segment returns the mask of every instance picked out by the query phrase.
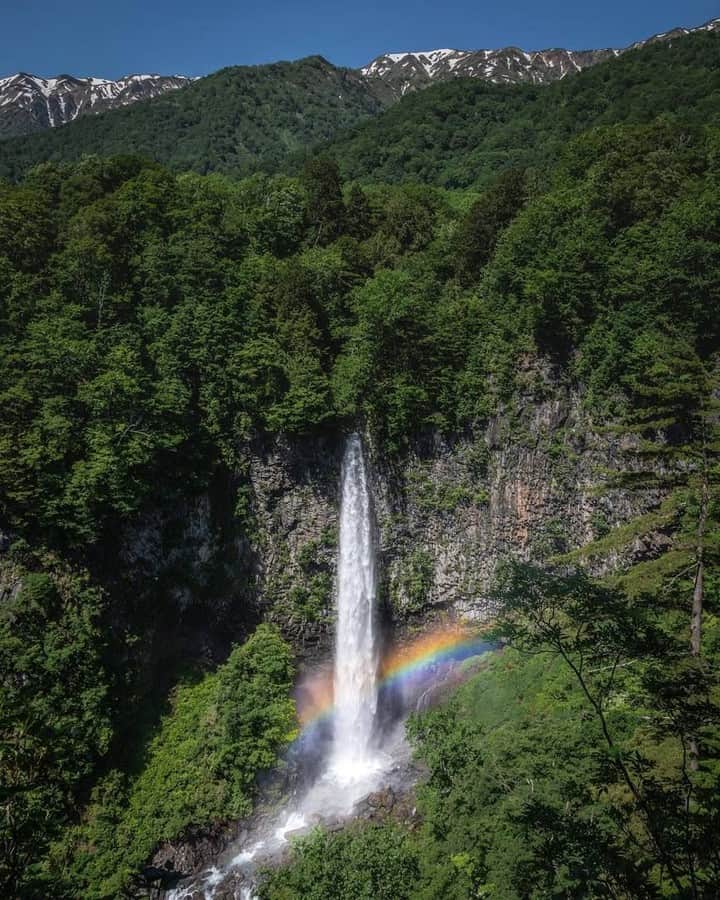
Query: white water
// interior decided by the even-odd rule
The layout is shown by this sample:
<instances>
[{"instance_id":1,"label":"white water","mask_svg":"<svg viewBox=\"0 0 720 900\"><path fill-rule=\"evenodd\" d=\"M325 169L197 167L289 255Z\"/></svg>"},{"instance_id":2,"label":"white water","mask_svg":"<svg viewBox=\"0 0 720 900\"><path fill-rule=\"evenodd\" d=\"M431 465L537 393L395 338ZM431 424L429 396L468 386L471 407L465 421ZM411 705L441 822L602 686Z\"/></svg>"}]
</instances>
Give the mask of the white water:
<instances>
[{"instance_id":1,"label":"white water","mask_svg":"<svg viewBox=\"0 0 720 900\"><path fill-rule=\"evenodd\" d=\"M343 458L337 580L337 618L334 669L334 713L331 740L323 771L310 786L274 814L260 815L240 842L228 848L215 865L166 894L166 900L188 900L199 896L211 900L218 894L242 900L254 900L257 870L281 858L291 840L318 824L335 824L353 815L359 802L381 788L404 789L415 777L410 766L410 749L405 738L404 720L398 717L393 727L378 728L378 649L376 611L377 574L371 494L361 440L357 433L348 437ZM405 697L407 710L424 696L416 692Z\"/></svg>"},{"instance_id":2,"label":"white water","mask_svg":"<svg viewBox=\"0 0 720 900\"><path fill-rule=\"evenodd\" d=\"M360 435L352 434L347 441L343 463L339 542L336 640L335 655L334 696L335 709L332 751L330 755L327 775L342 784L355 781L378 768L378 761L372 750L377 703L377 670L378 666L375 616L376 578L375 547L369 485Z\"/></svg>"},{"instance_id":3,"label":"white water","mask_svg":"<svg viewBox=\"0 0 720 900\"><path fill-rule=\"evenodd\" d=\"M386 737L382 753L375 749L375 724L378 702L378 653L376 629L376 597L377 583L373 515L367 472L360 436L354 433L348 438L343 459L337 582L337 616L334 679L334 710L332 743L324 772L297 803L287 807L273 820L235 851L224 869L213 868L194 883L168 893L168 900L182 900L200 891L208 900L213 897L217 886L228 872L241 870L251 873L258 862L265 862L281 851L291 836L318 822L349 816L357 802L379 788L391 766L408 757L403 728ZM251 885L239 889L240 900L251 900L253 893Z\"/></svg>"}]
</instances>

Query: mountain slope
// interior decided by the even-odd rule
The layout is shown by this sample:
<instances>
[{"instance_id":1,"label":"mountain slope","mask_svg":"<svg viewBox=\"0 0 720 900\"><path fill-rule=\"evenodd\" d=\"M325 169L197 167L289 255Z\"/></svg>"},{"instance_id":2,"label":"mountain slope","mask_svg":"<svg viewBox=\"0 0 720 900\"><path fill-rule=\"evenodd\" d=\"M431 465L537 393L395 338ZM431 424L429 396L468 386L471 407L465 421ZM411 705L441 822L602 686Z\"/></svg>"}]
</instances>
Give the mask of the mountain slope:
<instances>
[{"instance_id":1,"label":"mountain slope","mask_svg":"<svg viewBox=\"0 0 720 900\"><path fill-rule=\"evenodd\" d=\"M624 49L601 49L576 51L558 48L528 51L512 46L496 49L463 50L449 49L384 54L376 58L361 70L366 77L377 80L393 98L398 99L407 93L436 83L458 78L472 77L497 84L548 84L620 55L630 49L638 49L652 43L665 42L694 32L714 31L720 28L720 17L695 28L676 28L635 43Z\"/></svg>"},{"instance_id":2,"label":"mountain slope","mask_svg":"<svg viewBox=\"0 0 720 900\"><path fill-rule=\"evenodd\" d=\"M530 52L514 47L507 47L502 49L465 51L443 49L421 52L385 54L375 59L361 70L366 77L380 80L397 100L411 91L454 78L476 78L496 84L515 84L520 83L547 84L619 55L621 51L612 49L577 51L558 49Z\"/></svg>"},{"instance_id":3,"label":"mountain slope","mask_svg":"<svg viewBox=\"0 0 720 900\"><path fill-rule=\"evenodd\" d=\"M420 92L411 91L397 103L391 83L355 70L339 69L320 57L263 66L229 68L162 97L97 116L82 116L65 127L0 141L0 177L15 179L31 166L44 161L71 161L86 155L138 154L165 164L175 170L216 171L242 176L259 169L292 168L294 158L329 140L348 177L392 181L408 178L454 187L480 183L508 164L537 165L553 159L566 139L586 128L617 122L644 122L664 113L713 119L718 110L718 19L689 34L662 34L565 79L556 74L570 65L570 57L544 58L555 73L553 84L493 84L483 77L441 79L462 67L444 50L423 62L426 77L441 81ZM576 68L593 60L574 56Z\"/></svg>"},{"instance_id":4,"label":"mountain slope","mask_svg":"<svg viewBox=\"0 0 720 900\"><path fill-rule=\"evenodd\" d=\"M330 138L339 130L377 113L384 107L365 79L353 70L339 69L320 57L311 57L295 62L282 62L266 66L229 68L195 82L186 88L125 109L119 109L100 116L84 116L64 127L4 141L0 145L0 176L17 177L23 170L39 162L77 159L88 154L137 154L158 160L176 169L246 173L254 169L276 165L287 153Z\"/></svg>"},{"instance_id":5,"label":"mountain slope","mask_svg":"<svg viewBox=\"0 0 720 900\"><path fill-rule=\"evenodd\" d=\"M96 78L80 78L64 75L48 79L24 73L0 79L0 138L29 133L65 124L83 115L94 114L156 97L190 84L192 79L181 76L164 76L152 74L128 75L116 81Z\"/></svg>"},{"instance_id":6,"label":"mountain slope","mask_svg":"<svg viewBox=\"0 0 720 900\"><path fill-rule=\"evenodd\" d=\"M210 674L260 617L281 625L307 661L331 642L339 468L343 436L354 427L369 428L387 635L432 627L456 613L473 621L496 611L490 583L504 555L541 562L604 541L609 566L642 560L641 597L562 591L565 607L541 606L591 652L602 690L620 638L628 664L608 710L625 759L640 760L644 791L668 790L661 809L677 867L707 877L709 899L718 843L717 726L703 727L702 818L693 820L696 855L688 865L682 835L686 778L673 719L647 693L665 671L661 697L690 708L689 724L711 720L704 683L685 659L698 512L703 505L687 492L659 511L657 491L643 476L653 420L677 439L662 444L662 479L674 486L703 466L697 440L716 448L713 396L717 396L718 292L719 134L662 123L586 136L570 145L551 193L529 178L527 189L488 192L479 203L416 187L352 191L346 205L332 167L318 161L299 184L284 178L261 183L181 176L115 159L41 171L24 185L0 189L0 659L3 682L0 729L15 752L0 769L7 814L0 818L0 883L5 897L117 898L159 841L190 836L196 847L219 847L195 828L246 813L250 771L235 790L239 759L273 760L260 740L268 732L243 673L265 686L283 650L272 646L255 667L239 665ZM442 717L428 762L441 761L443 809L431 800L425 854L452 892L432 878L401 894L387 875L387 842L360 864L372 865L382 889L300 884L265 897L469 898L488 883L547 884L549 896L598 897L595 886L650 873L654 881L613 892L618 898L688 897L662 891L665 868L636 836L637 811L607 765L612 757L588 737L588 703L570 697L566 678L549 682L541 705L530 704L500 757L483 721L471 754L463 721ZM708 509L708 674L718 671L717 564L718 486ZM520 684L515 669L496 683L514 688L493 701L503 719L545 675L537 668ZM645 424L642 446L615 427L626 400ZM151 869L180 877L190 856L174 848ZM634 497L609 479L621 469L633 473ZM523 851L538 822L543 831L532 860ZM640 656L648 647L661 655L639 676ZM517 789L511 796L498 781L498 759ZM514 831L525 808L535 814L524 834ZM651 603L669 619L650 631ZM544 597L528 585L517 593L525 602Z\"/></svg>"},{"instance_id":7,"label":"mountain slope","mask_svg":"<svg viewBox=\"0 0 720 900\"><path fill-rule=\"evenodd\" d=\"M390 53L379 56L358 72L367 81L371 91L387 102L396 101L410 91L459 77L470 77L498 84L548 84L619 55L629 49L636 49L653 42L666 41L697 31L718 29L720 19L716 19L696 28L678 28L632 44L629 48L581 50L553 49L526 51L513 46L496 49L465 50L439 49L424 52ZM185 86L196 80L182 76L129 75L116 81L96 78L79 78L67 75L45 78L23 73L0 79L0 139L34 132L68 123L83 115L111 110L156 97Z\"/></svg>"},{"instance_id":8,"label":"mountain slope","mask_svg":"<svg viewBox=\"0 0 720 900\"><path fill-rule=\"evenodd\" d=\"M338 137L326 149L337 158L346 177L357 180L395 182L407 179L428 182L452 188L486 183L501 169L510 166L547 166L560 155L568 139L591 127L621 123L645 123L661 115L675 115L688 122L703 125L720 120L720 33L712 31L682 37L671 42L654 42L549 86L515 85L502 87L470 79L456 79L409 95L378 117Z\"/></svg>"}]
</instances>

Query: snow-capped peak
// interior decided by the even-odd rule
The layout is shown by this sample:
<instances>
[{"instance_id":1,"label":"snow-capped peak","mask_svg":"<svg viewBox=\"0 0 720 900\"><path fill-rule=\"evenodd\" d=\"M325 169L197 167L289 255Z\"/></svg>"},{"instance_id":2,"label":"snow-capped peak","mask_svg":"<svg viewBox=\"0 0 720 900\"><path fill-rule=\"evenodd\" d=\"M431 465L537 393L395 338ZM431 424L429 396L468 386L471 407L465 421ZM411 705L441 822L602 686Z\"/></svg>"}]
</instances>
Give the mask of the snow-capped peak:
<instances>
[{"instance_id":1,"label":"snow-capped peak","mask_svg":"<svg viewBox=\"0 0 720 900\"><path fill-rule=\"evenodd\" d=\"M604 60L656 41L666 41L692 32L720 30L720 18L716 18L696 28L677 28L621 49L608 48L576 51L556 48L528 51L513 46L497 49L460 50L447 48L422 51L394 52L382 54L360 70L365 77L382 81L396 97L433 82L456 77L477 77L495 83L528 83L541 84L560 79Z\"/></svg>"},{"instance_id":2,"label":"snow-capped peak","mask_svg":"<svg viewBox=\"0 0 720 900\"><path fill-rule=\"evenodd\" d=\"M154 74L131 74L116 80L94 77L80 78L64 74L48 78L21 72L0 79L0 136L7 136L65 124L86 113L96 113L154 97L187 85L192 79L182 76L165 76Z\"/></svg>"}]
</instances>

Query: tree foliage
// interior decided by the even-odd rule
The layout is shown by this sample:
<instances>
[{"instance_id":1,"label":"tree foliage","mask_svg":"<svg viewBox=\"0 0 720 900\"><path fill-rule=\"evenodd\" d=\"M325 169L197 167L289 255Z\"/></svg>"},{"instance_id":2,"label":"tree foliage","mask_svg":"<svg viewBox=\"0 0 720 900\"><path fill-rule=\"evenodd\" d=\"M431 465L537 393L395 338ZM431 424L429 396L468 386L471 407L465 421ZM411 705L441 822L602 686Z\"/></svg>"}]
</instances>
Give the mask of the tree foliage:
<instances>
[{"instance_id":1,"label":"tree foliage","mask_svg":"<svg viewBox=\"0 0 720 900\"><path fill-rule=\"evenodd\" d=\"M42 873L41 884L65 889L71 895L105 900L119 895L162 841L174 839L188 828L248 815L252 808L257 773L274 765L278 752L294 736L295 712L290 692L294 675L290 649L273 626L261 625L245 643L235 648L226 663L215 672L180 684L175 690L169 710L146 747L140 770L127 776L116 770L103 777L95 788L82 824L68 831L54 847Z\"/></svg>"},{"instance_id":2,"label":"tree foliage","mask_svg":"<svg viewBox=\"0 0 720 900\"><path fill-rule=\"evenodd\" d=\"M421 824L398 837L397 826L388 824L337 834L320 834L296 845L288 867L268 875L263 895L271 900L314 896L315 885L323 885L329 897L359 897L364 876L382 864L388 884L401 884L397 894L425 900L487 898L506 900L552 897L602 898L712 898L720 877L718 846L717 742L713 739L696 772L688 766L689 740L699 730L716 736L720 721L717 687L717 589L712 596L711 654L705 667L692 658L685 638L686 624L676 596L648 595L632 600L620 590L594 581L582 572L551 572L523 564L508 564L501 573L496 594L503 610L499 630L509 645L441 707L410 718L409 734L431 774L417 796ZM387 852L402 840L403 853Z\"/></svg>"},{"instance_id":3,"label":"tree foliage","mask_svg":"<svg viewBox=\"0 0 720 900\"><path fill-rule=\"evenodd\" d=\"M75 793L86 784L99 760L107 754L112 736L112 724L108 709L110 680L103 657L104 639L99 623L104 601L100 592L56 563L49 571L14 572L18 580L12 596L3 598L0 614L0 881L11 896L20 896L33 879L34 867L44 846L76 812Z\"/></svg>"},{"instance_id":4,"label":"tree foliage","mask_svg":"<svg viewBox=\"0 0 720 900\"><path fill-rule=\"evenodd\" d=\"M278 634L264 627L215 672L194 664L159 720L142 705L132 747L123 751L128 709L143 692L130 683L150 654L145 603L162 616L162 589L135 598L119 574L118 539L148 515L159 518L221 481L238 489L228 506L242 515L253 503L246 462L261 445L366 428L390 466L419 438L484 432L490 419L542 394L527 373L540 360L578 391L593 423L613 423L631 449L623 486L660 493L672 550L608 586L577 575L515 569L505 584L507 632L516 646L446 707L415 720L411 731L432 772L421 799L425 823L416 835L382 828L314 838L298 849L293 868L268 880L268 896L411 896L421 898L582 896L711 898L717 876L717 553L717 373L720 273L720 134L713 126L718 37L708 33L648 48L544 90L456 82L419 94L332 148L335 156L312 158L299 175L257 173L238 181L219 175L180 174L129 155L42 163L17 184L0 183L0 539L3 549L0 615L1 873L11 895L114 897L157 844L190 825L249 811L256 771L270 765L292 730L290 657ZM31 142L3 144L3 164L15 174L40 154L74 157L96 128L101 149L145 150L148 138L173 168L243 172L277 163L287 148L330 134L340 104L348 121L368 110L349 82L347 109L330 72L331 110L299 123L296 106L327 66L313 60L276 68L277 84L258 71L241 73L236 119L229 129L201 85L119 115L96 117ZM328 573L311 572L293 598L304 617L326 602ZM413 605L422 605L429 561L416 559L403 587ZM402 184L343 183L343 174L397 181ZM284 112L269 128L265 113L278 101ZM205 82L232 88L237 72ZM250 106L257 121L237 138ZM688 650L688 613L693 602L693 640ZM167 686L179 681L169 662Z\"/></svg>"}]
</instances>

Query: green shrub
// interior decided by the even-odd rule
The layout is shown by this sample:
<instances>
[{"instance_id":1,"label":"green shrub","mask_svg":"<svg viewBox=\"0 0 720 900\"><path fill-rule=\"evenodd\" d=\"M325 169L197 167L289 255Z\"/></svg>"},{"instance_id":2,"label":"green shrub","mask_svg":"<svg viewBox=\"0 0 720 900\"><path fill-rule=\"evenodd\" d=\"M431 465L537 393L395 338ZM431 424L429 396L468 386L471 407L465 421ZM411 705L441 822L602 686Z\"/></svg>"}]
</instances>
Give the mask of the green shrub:
<instances>
[{"instance_id":1,"label":"green shrub","mask_svg":"<svg viewBox=\"0 0 720 900\"><path fill-rule=\"evenodd\" d=\"M410 900L414 898L419 869L418 855L409 837L402 829L393 827L360 827L334 834L318 831L295 846L291 865L271 873L260 889L261 900L353 900Z\"/></svg>"},{"instance_id":2,"label":"green shrub","mask_svg":"<svg viewBox=\"0 0 720 900\"><path fill-rule=\"evenodd\" d=\"M433 581L435 569L433 559L425 549L415 549L402 563L402 567L395 586L396 602L400 602L403 597L405 604L404 610L412 612L418 612L425 606Z\"/></svg>"},{"instance_id":3,"label":"green shrub","mask_svg":"<svg viewBox=\"0 0 720 900\"><path fill-rule=\"evenodd\" d=\"M62 846L56 847L49 864L48 880L82 885L82 896L102 900L117 896L132 874L140 869L160 842L178 837L190 825L200 826L246 815L252 810L256 774L276 763L278 751L293 738L295 731L294 702L289 698L294 674L290 650L273 627L262 624L244 644L235 648L226 663L217 672L179 684L174 693L170 709L146 749L140 773L127 779L119 773L112 773L97 785L83 823L66 836Z\"/></svg>"}]
</instances>

